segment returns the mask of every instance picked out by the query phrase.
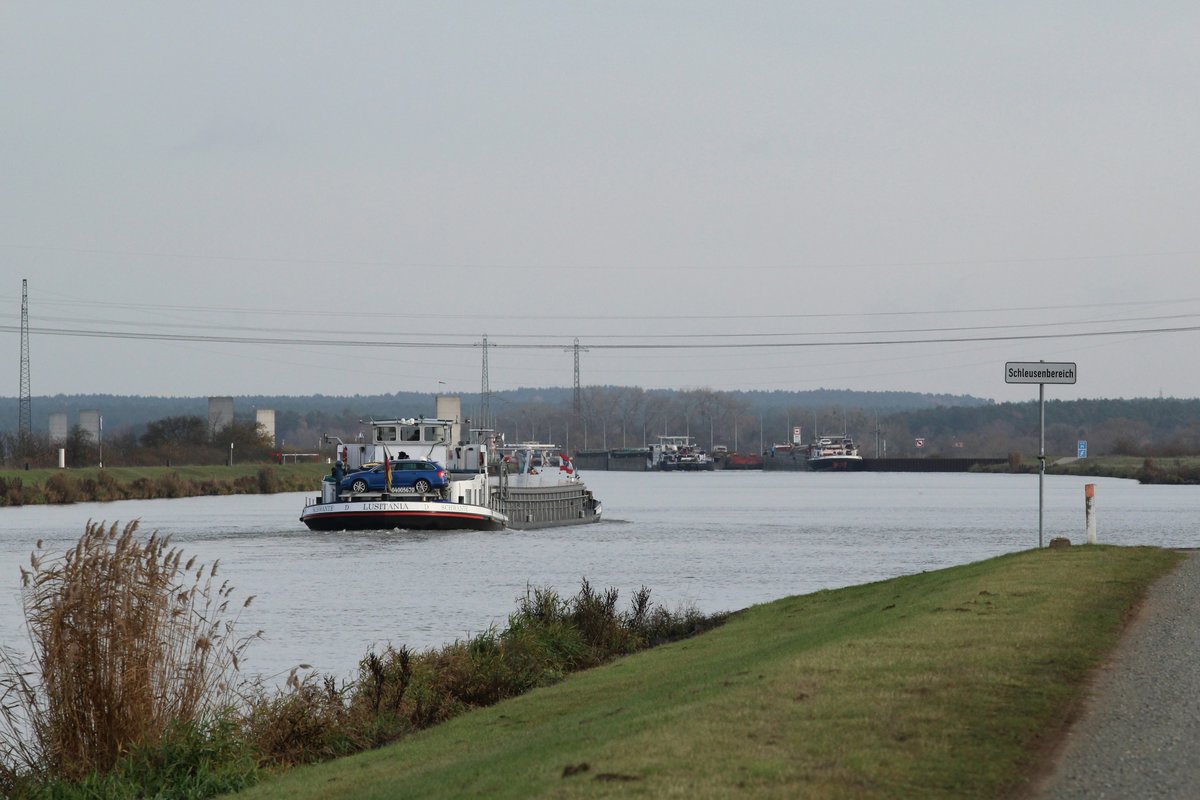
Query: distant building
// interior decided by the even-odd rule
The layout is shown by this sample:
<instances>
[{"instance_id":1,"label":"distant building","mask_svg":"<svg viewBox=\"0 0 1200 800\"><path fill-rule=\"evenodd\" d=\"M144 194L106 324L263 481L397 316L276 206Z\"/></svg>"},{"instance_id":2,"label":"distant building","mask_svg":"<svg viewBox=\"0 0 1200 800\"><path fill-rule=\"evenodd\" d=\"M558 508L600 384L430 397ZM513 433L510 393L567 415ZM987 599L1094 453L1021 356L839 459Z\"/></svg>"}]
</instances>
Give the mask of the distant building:
<instances>
[{"instance_id":1,"label":"distant building","mask_svg":"<svg viewBox=\"0 0 1200 800\"><path fill-rule=\"evenodd\" d=\"M234 406L232 397L209 397L208 404L208 426L210 434L214 434L231 426L234 421L233 412Z\"/></svg>"},{"instance_id":2,"label":"distant building","mask_svg":"<svg viewBox=\"0 0 1200 800\"><path fill-rule=\"evenodd\" d=\"M48 423L49 431L49 439L51 444L62 444L66 442L69 436L69 431L68 416L66 412L56 412L50 414Z\"/></svg>"},{"instance_id":3,"label":"distant building","mask_svg":"<svg viewBox=\"0 0 1200 800\"><path fill-rule=\"evenodd\" d=\"M275 422L275 411L272 409L256 409L256 423L269 438L270 445L274 448L276 435Z\"/></svg>"},{"instance_id":4,"label":"distant building","mask_svg":"<svg viewBox=\"0 0 1200 800\"><path fill-rule=\"evenodd\" d=\"M450 420L455 423L451 428L451 436L452 442L457 442L463 439L462 431L461 400L458 395L437 395L435 399L435 416L440 419Z\"/></svg>"},{"instance_id":5,"label":"distant building","mask_svg":"<svg viewBox=\"0 0 1200 800\"><path fill-rule=\"evenodd\" d=\"M90 437L91 441L98 443L100 439L102 427L102 417L99 410L91 409L79 411L79 426L83 434Z\"/></svg>"}]
</instances>

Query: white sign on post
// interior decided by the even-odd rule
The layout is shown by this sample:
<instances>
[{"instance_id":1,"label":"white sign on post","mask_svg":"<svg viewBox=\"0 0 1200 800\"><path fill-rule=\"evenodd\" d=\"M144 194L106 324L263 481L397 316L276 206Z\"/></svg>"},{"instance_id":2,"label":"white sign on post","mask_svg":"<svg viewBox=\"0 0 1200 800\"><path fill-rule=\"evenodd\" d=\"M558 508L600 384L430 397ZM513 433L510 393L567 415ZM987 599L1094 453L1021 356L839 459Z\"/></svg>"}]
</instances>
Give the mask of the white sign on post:
<instances>
[{"instance_id":1,"label":"white sign on post","mask_svg":"<svg viewBox=\"0 0 1200 800\"><path fill-rule=\"evenodd\" d=\"M1040 443L1039 448L1039 549L1043 543L1044 521L1044 481L1046 457L1045 452L1045 384L1076 384L1076 362L1049 362L1039 361L1037 362L1005 362L1005 382L1009 384L1039 384ZM1081 459L1086 455L1086 443L1081 441L1079 450Z\"/></svg>"},{"instance_id":2,"label":"white sign on post","mask_svg":"<svg viewBox=\"0 0 1200 800\"><path fill-rule=\"evenodd\" d=\"M1011 384L1076 384L1076 362L1006 362L1005 369L1005 382Z\"/></svg>"}]
</instances>

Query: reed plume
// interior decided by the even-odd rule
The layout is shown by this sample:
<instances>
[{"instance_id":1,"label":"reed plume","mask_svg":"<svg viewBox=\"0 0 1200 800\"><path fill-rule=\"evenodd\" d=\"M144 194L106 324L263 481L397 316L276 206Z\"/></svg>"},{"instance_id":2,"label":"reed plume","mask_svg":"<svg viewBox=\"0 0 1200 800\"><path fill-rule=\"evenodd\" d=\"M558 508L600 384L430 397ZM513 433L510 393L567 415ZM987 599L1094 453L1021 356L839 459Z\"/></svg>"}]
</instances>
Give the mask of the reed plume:
<instances>
[{"instance_id":1,"label":"reed plume","mask_svg":"<svg viewBox=\"0 0 1200 800\"><path fill-rule=\"evenodd\" d=\"M253 637L235 638L236 614L227 616L232 585L218 582L216 564L193 571L194 559L182 564L182 552L154 533L144 543L136 538L137 521L123 526L89 522L78 544L58 557L39 550L31 556L31 571L23 569L22 597L32 648L32 658L22 665L8 652L0 655L0 778L27 775L71 779L109 770L132 745L158 742L174 723L211 721L233 704L238 659Z\"/></svg>"}]
</instances>

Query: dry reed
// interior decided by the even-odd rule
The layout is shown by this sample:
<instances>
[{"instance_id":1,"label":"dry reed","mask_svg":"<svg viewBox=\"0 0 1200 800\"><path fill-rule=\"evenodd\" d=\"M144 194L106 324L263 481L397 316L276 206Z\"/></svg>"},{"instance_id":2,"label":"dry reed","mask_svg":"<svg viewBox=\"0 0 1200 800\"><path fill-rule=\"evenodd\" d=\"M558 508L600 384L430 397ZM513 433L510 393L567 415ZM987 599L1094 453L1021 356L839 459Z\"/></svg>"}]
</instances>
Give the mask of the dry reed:
<instances>
[{"instance_id":1,"label":"dry reed","mask_svg":"<svg viewBox=\"0 0 1200 800\"><path fill-rule=\"evenodd\" d=\"M175 722L209 722L233 704L238 659L254 636L235 638L236 617L252 597L230 614L231 586L217 579L218 565L198 565L156 533L143 543L135 537L136 520L122 528L89 522L77 546L54 558L39 547L31 556L31 570L22 569L22 597L34 655L24 665L8 653L0 654L0 768L0 776L10 781L21 776L74 779L110 769L134 744L158 742Z\"/></svg>"}]
</instances>

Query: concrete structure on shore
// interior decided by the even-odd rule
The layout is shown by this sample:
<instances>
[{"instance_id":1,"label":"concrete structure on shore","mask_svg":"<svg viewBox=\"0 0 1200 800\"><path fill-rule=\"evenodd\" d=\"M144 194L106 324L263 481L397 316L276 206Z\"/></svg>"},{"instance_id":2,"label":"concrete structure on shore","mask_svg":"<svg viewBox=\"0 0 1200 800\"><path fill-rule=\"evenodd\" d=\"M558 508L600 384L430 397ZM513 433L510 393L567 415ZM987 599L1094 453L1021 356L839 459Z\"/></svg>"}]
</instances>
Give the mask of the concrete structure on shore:
<instances>
[{"instance_id":1,"label":"concrete structure on shore","mask_svg":"<svg viewBox=\"0 0 1200 800\"><path fill-rule=\"evenodd\" d=\"M210 435L229 427L234 422L234 405L232 397L208 397L208 427Z\"/></svg>"},{"instance_id":2,"label":"concrete structure on shore","mask_svg":"<svg viewBox=\"0 0 1200 800\"><path fill-rule=\"evenodd\" d=\"M49 433L49 440L51 444L61 444L67 441L69 434L69 429L68 416L66 412L54 412L49 415L48 425Z\"/></svg>"},{"instance_id":3,"label":"concrete structure on shore","mask_svg":"<svg viewBox=\"0 0 1200 800\"><path fill-rule=\"evenodd\" d=\"M439 419L451 420L455 423L451 428L451 441L457 442L463 439L464 423L461 410L461 398L457 395L436 395L435 400L435 417Z\"/></svg>"},{"instance_id":4,"label":"concrete structure on shore","mask_svg":"<svg viewBox=\"0 0 1200 800\"><path fill-rule=\"evenodd\" d=\"M101 411L94 409L88 409L79 411L79 427L84 434L90 437L92 442L98 443L100 439L102 427L102 420Z\"/></svg>"},{"instance_id":5,"label":"concrete structure on shore","mask_svg":"<svg viewBox=\"0 0 1200 800\"><path fill-rule=\"evenodd\" d=\"M276 442L275 411L272 409L256 409L255 419L256 425L269 439L270 446L274 447Z\"/></svg>"}]
</instances>

